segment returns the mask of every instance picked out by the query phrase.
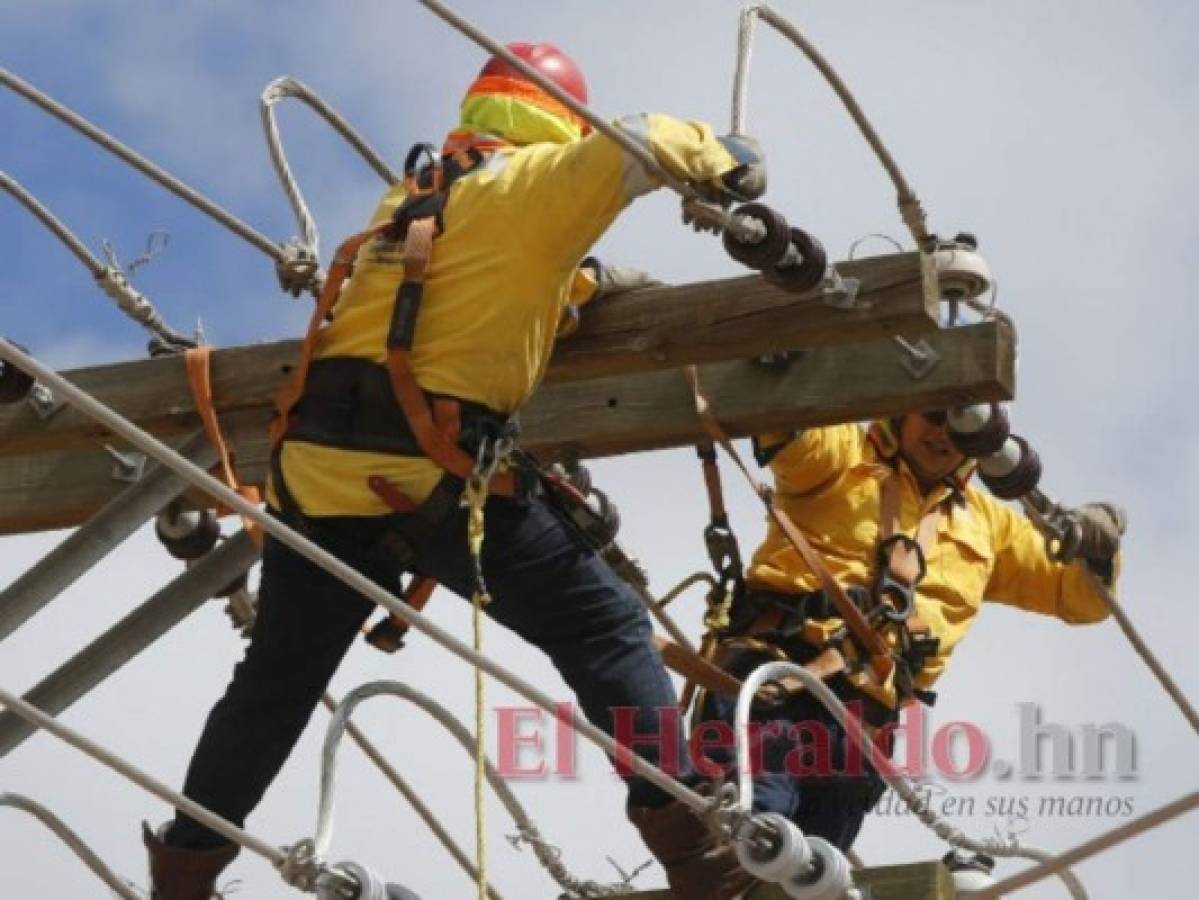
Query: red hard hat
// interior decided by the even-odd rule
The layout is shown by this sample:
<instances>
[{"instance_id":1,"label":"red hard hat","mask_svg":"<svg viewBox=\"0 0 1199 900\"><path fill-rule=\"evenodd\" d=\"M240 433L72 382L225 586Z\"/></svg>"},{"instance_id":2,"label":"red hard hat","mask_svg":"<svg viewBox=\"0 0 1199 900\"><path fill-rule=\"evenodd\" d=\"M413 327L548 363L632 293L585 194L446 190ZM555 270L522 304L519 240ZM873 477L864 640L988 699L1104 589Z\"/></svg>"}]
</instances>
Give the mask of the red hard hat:
<instances>
[{"instance_id":1,"label":"red hard hat","mask_svg":"<svg viewBox=\"0 0 1199 900\"><path fill-rule=\"evenodd\" d=\"M546 43L536 44L517 42L506 45L508 50L540 72L581 103L588 103L588 92L586 81L581 71L573 60L553 45ZM490 75L525 79L524 75L500 57L492 57L480 72L480 76Z\"/></svg>"}]
</instances>

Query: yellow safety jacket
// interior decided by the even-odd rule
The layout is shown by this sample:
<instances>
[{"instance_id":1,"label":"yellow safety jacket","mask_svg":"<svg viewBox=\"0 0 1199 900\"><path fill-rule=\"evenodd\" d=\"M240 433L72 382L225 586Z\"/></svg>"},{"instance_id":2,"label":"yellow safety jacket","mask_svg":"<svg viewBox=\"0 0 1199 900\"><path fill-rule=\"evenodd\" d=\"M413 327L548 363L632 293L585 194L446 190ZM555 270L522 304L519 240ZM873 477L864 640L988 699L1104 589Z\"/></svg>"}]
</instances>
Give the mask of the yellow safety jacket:
<instances>
[{"instance_id":1,"label":"yellow safety jacket","mask_svg":"<svg viewBox=\"0 0 1199 900\"><path fill-rule=\"evenodd\" d=\"M926 496L898 452L895 437L886 423L875 423L868 432L853 424L806 430L789 442L787 435L769 434L758 438L763 448L785 444L769 463L776 482L777 501L825 560L831 572L843 585L869 588L875 573L875 552L880 532L880 484L895 470L901 480L900 531L912 537L923 515L938 504L945 504L934 541L927 554L927 576L918 584L914 610L940 641L937 652L916 676L915 687L927 690L943 672L956 645L962 640L985 600L1057 617L1071 624L1098 622L1109 614L1080 565L1063 565L1048 558L1043 538L1026 518L968 482L973 469L969 463ZM818 580L772 522L765 540L755 553L746 575L749 586L794 594L819 590ZM840 620L829 620L820 627L825 637L837 630Z\"/></svg>"},{"instance_id":2,"label":"yellow safety jacket","mask_svg":"<svg viewBox=\"0 0 1199 900\"><path fill-rule=\"evenodd\" d=\"M595 287L581 284L576 268L587 251L631 200L660 185L624 148L598 133L574 143L500 147L451 187L441 236L436 240L416 329L410 364L423 390L475 402L501 413L514 412L529 398L544 373L564 308L570 301L582 302ZM308 516L384 515L391 510L366 484L369 476L383 476L415 502L428 497L443 471L426 458L346 449L292 440L284 443L280 467L292 495ZM360 251L353 275L319 337L313 359L351 357L383 364L396 289L403 277L401 246L378 239ZM655 114L623 118L618 124L642 143L677 178L710 183L740 165L707 125ZM399 184L385 194L371 223L386 221L406 196Z\"/></svg>"}]
</instances>

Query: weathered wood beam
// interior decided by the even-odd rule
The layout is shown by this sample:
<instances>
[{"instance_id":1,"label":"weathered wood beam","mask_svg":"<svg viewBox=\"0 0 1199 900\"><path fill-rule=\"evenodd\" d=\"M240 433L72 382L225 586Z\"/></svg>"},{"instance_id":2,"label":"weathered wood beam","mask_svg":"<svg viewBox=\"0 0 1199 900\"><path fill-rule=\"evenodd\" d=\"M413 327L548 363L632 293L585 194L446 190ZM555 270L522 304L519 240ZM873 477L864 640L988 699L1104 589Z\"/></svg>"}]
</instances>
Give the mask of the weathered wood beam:
<instances>
[{"instance_id":1,"label":"weathered wood beam","mask_svg":"<svg viewBox=\"0 0 1199 900\"><path fill-rule=\"evenodd\" d=\"M830 306L818 290L799 295L783 292L754 276L651 289L610 298L586 310L579 332L558 346L547 370L546 383L668 369L687 364L750 358L774 351L864 341L887 334L920 334L936 328L935 276L928 272L927 258L911 253L846 262L837 267L846 276L862 280L858 304L848 311ZM161 437L173 437L195 428L196 417L181 358L165 358L90 368L66 374L76 384L143 428ZM212 363L214 401L221 415L267 406L297 358L298 342L285 341L216 351ZM44 422L25 404L0 408L0 457L22 456L94 445L106 436L103 429L74 410L63 409Z\"/></svg>"},{"instance_id":2,"label":"weathered wood beam","mask_svg":"<svg viewBox=\"0 0 1199 900\"><path fill-rule=\"evenodd\" d=\"M987 400L1006 400L1014 396L1014 342L1011 334L998 324L984 324L929 333L925 338L941 359L924 378L916 379L903 366L903 352L892 340L808 350L783 369L768 369L747 360L701 366L702 383L719 417L734 437L773 428L813 426L892 415L911 410ZM686 383L678 370L545 384L522 411L523 445L544 458L567 452L586 458L692 444L704 438ZM122 487L111 478L112 460L104 450L78 449L0 459L0 535L78 525ZM223 416L223 425L235 449L242 478L249 483L262 483L267 456L266 429L270 411L264 397L257 408L242 408ZM196 419L183 417L194 429Z\"/></svg>"}]
</instances>

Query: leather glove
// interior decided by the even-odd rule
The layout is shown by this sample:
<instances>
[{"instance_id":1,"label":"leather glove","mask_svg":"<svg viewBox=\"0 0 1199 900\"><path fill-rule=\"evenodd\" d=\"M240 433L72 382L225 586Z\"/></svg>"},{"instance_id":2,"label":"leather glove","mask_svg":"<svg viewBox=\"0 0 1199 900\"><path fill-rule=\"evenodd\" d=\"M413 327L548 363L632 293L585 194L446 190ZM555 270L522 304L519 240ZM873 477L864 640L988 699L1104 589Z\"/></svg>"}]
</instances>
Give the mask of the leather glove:
<instances>
[{"instance_id":1,"label":"leather glove","mask_svg":"<svg viewBox=\"0 0 1199 900\"><path fill-rule=\"evenodd\" d=\"M597 300L618 294L646 288L663 286L663 283L644 271L635 268L603 263L594 257L586 257L579 266L589 268L595 275L597 290L590 300Z\"/></svg>"},{"instance_id":2,"label":"leather glove","mask_svg":"<svg viewBox=\"0 0 1199 900\"><path fill-rule=\"evenodd\" d=\"M1110 573L1110 562L1119 551L1121 537L1126 529L1126 515L1120 507L1106 502L1097 502L1082 505L1071 512L1072 526L1069 534L1063 542L1059 555L1064 562L1080 558L1097 565L1097 570L1105 569Z\"/></svg>"}]
</instances>

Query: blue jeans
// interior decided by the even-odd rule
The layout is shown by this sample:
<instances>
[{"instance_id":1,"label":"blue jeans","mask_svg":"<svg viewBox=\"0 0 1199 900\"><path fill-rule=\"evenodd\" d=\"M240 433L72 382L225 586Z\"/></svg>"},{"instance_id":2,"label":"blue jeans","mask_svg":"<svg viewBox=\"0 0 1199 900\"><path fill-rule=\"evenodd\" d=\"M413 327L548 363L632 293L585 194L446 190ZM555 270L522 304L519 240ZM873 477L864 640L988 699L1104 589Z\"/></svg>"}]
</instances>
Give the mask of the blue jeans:
<instances>
[{"instance_id":1,"label":"blue jeans","mask_svg":"<svg viewBox=\"0 0 1199 900\"><path fill-rule=\"evenodd\" d=\"M788 699L782 706L753 714L750 719L761 727L760 770L754 781L754 812L777 812L796 824L804 833L820 836L843 850L848 850L856 839L866 815L882 796L886 787L878 775L851 746L847 734L816 699L806 692ZM733 725L736 699L710 694L705 702L703 719ZM753 652L742 652L726 668L742 679L767 659ZM733 753L721 747L709 750L708 757L720 766L729 767L734 763ZM833 684L844 697L848 694L847 685ZM886 742L885 751L891 753L890 740Z\"/></svg>"},{"instance_id":2,"label":"blue jeans","mask_svg":"<svg viewBox=\"0 0 1199 900\"><path fill-rule=\"evenodd\" d=\"M487 608L488 615L546 653L576 695L582 711L593 724L611 734L616 707L634 708L633 725L639 735L658 731L659 710L676 707L676 694L652 642L649 618L632 590L586 545L541 496L526 501L494 497L487 501L483 568L493 601ZM244 659L236 666L231 683L208 717L184 784L184 794L241 826L285 762L347 650L375 605L295 552L268 537L264 550L258 615ZM312 538L378 583L393 591L399 587L400 565L371 551L385 531L404 517L313 520ZM463 597L470 597L473 585L466 536L466 511L456 508L434 528L410 539L418 570ZM225 842L219 836L180 813L167 837L174 846L200 848ZM669 797L642 779L628 777L630 806L662 806ZM636 747L638 754L656 763L658 747L651 743ZM682 747L682 733L668 737Z\"/></svg>"}]
</instances>

